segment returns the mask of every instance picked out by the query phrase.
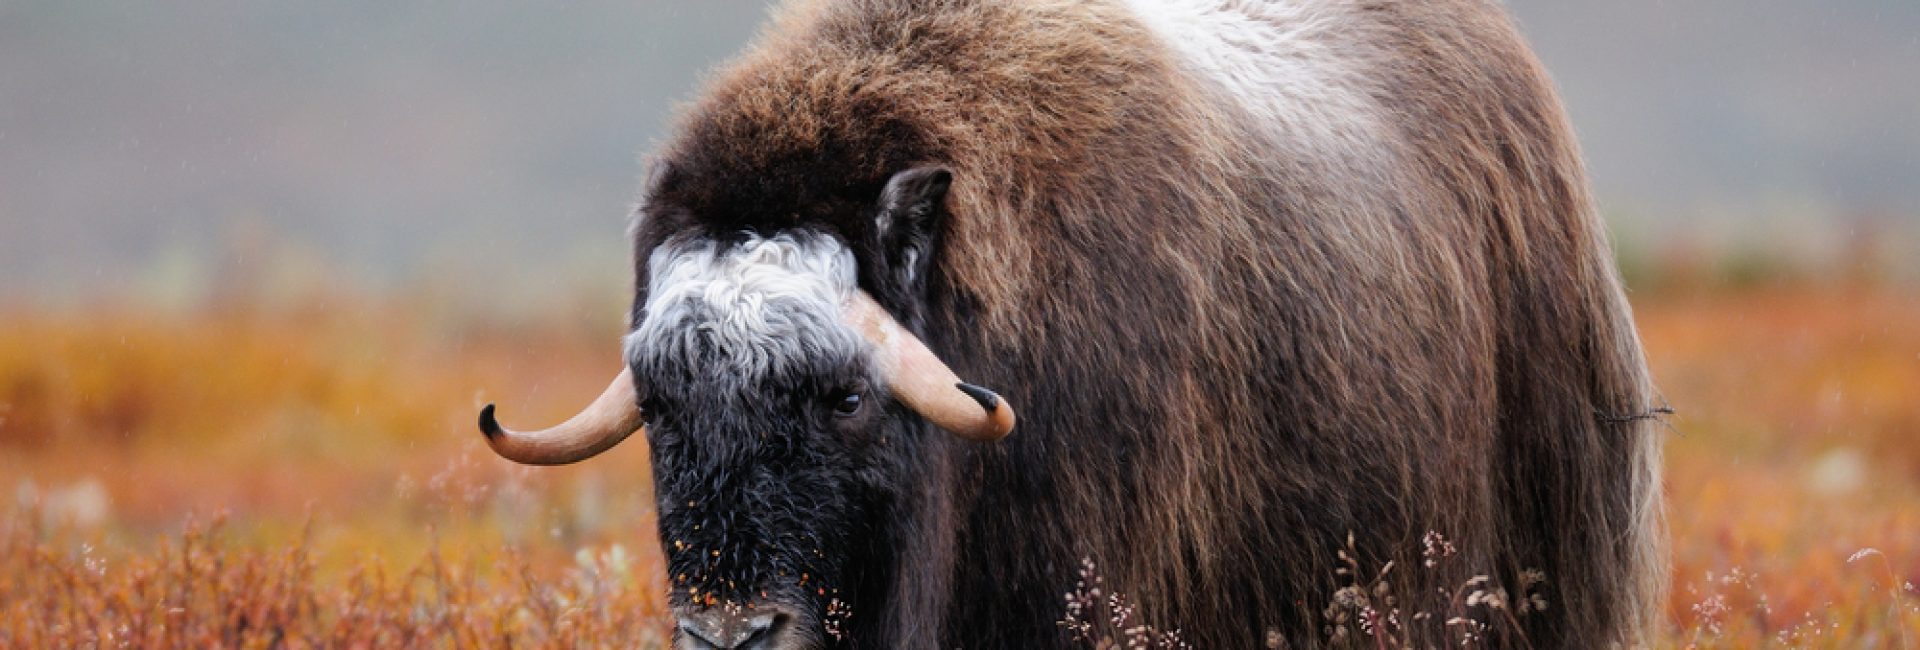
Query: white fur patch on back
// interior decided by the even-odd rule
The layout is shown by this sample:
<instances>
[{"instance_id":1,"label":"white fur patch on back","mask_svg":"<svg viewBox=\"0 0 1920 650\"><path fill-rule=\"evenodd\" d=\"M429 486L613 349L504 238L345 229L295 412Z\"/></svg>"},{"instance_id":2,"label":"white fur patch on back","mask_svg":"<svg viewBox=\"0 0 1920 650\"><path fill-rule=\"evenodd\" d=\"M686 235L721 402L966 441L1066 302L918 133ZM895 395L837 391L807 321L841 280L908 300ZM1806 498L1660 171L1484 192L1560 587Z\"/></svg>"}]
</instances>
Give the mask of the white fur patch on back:
<instances>
[{"instance_id":1,"label":"white fur patch on back","mask_svg":"<svg viewBox=\"0 0 1920 650\"><path fill-rule=\"evenodd\" d=\"M1338 0L1122 0L1143 23L1183 60L1189 72L1215 84L1250 113L1255 123L1290 144L1343 159L1373 150L1381 109L1370 99L1363 61L1367 54L1353 41L1356 28L1350 8Z\"/></svg>"}]
</instances>

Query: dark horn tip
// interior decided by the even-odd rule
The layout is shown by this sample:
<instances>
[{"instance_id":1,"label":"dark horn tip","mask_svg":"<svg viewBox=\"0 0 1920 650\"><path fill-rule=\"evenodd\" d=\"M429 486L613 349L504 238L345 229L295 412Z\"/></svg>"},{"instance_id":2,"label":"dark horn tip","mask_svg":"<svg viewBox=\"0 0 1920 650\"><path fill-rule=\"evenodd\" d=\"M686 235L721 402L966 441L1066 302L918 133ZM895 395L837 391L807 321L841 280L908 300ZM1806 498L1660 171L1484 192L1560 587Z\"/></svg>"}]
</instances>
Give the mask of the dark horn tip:
<instances>
[{"instance_id":1,"label":"dark horn tip","mask_svg":"<svg viewBox=\"0 0 1920 650\"><path fill-rule=\"evenodd\" d=\"M994 392L979 386L962 382L956 384L956 388L975 400L985 411L990 412L997 411L1000 397Z\"/></svg>"},{"instance_id":2,"label":"dark horn tip","mask_svg":"<svg viewBox=\"0 0 1920 650\"><path fill-rule=\"evenodd\" d=\"M484 435L489 439L494 438L503 434L502 430L495 419L495 404L489 403L482 408L479 414L479 426Z\"/></svg>"}]
</instances>

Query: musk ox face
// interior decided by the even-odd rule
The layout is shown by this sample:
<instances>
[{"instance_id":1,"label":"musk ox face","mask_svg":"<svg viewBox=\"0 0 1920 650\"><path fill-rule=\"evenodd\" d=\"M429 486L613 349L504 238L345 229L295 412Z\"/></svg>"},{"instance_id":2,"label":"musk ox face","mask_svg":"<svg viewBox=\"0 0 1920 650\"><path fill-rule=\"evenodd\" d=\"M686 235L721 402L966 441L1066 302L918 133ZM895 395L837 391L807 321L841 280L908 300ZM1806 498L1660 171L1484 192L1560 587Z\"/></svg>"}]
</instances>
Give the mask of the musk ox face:
<instances>
[{"instance_id":1,"label":"musk ox face","mask_svg":"<svg viewBox=\"0 0 1920 650\"><path fill-rule=\"evenodd\" d=\"M654 250L643 320L627 339L627 350L651 445L660 530L682 647L777 647L818 644L823 638L821 614L846 582L843 561L895 477L876 449L901 432L899 417L888 417L885 377L877 376L872 347L843 315L856 289L853 253L836 238L816 232L794 230L767 237L744 235L731 241L678 237Z\"/></svg>"},{"instance_id":2,"label":"musk ox face","mask_svg":"<svg viewBox=\"0 0 1920 650\"><path fill-rule=\"evenodd\" d=\"M943 168L917 168L894 174L868 206L833 222L778 221L717 232L695 206L651 205L636 234L644 253L633 328L625 340L625 368L595 403L564 424L539 432L514 432L498 425L489 404L479 423L494 451L525 464L561 464L585 460L644 427L651 446L661 539L668 563L680 648L815 647L830 640L828 613L856 610L861 585L887 569L856 561L883 552L888 542L874 536L914 478L908 474L919 439L940 429L970 440L995 440L1011 432L1013 411L991 391L962 382L895 314L917 314L933 230L950 176Z\"/></svg>"}]
</instances>

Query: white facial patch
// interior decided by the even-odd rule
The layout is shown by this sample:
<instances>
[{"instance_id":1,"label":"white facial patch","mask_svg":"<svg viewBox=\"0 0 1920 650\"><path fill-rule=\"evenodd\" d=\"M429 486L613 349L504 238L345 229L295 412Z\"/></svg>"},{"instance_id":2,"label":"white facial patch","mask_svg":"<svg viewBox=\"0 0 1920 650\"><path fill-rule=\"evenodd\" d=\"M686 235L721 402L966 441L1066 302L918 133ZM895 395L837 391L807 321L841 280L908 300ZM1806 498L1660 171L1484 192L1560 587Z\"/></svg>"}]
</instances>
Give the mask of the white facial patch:
<instances>
[{"instance_id":1,"label":"white facial patch","mask_svg":"<svg viewBox=\"0 0 1920 650\"><path fill-rule=\"evenodd\" d=\"M739 380L738 389L754 385L769 374L802 364L807 356L859 345L859 337L842 323L844 306L857 285L853 254L831 236L785 233L770 237L750 236L734 244L703 238L675 238L657 247L649 258L650 276L643 320L625 341L629 363L665 359L721 365L698 368L702 374L715 373Z\"/></svg>"}]
</instances>

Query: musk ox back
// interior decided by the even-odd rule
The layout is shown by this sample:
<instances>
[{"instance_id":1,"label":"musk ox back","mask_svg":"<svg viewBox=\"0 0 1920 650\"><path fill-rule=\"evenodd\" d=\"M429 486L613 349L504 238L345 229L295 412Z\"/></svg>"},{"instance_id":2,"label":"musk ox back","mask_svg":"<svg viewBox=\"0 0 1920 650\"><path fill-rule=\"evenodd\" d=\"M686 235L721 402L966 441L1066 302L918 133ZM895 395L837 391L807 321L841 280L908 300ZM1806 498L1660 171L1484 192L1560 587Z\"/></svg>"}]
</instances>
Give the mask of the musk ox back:
<instances>
[{"instance_id":1,"label":"musk ox back","mask_svg":"<svg viewBox=\"0 0 1920 650\"><path fill-rule=\"evenodd\" d=\"M652 448L661 531L683 647L1028 647L1063 644L1062 599L1086 557L1138 605L1137 620L1177 629L1198 647L1249 647L1275 631L1297 647L1328 643L1320 616L1341 584L1342 548L1371 570L1395 562L1387 578L1404 613L1445 611L1445 595L1480 573L1511 586L1538 570L1549 607L1520 621L1534 647L1641 643L1660 596L1658 452L1651 385L1572 136L1549 82L1495 1L1380 2L1337 0L850 0L797 3L783 10L753 49L719 73L654 160L634 231L637 285L624 372L592 408L554 430L515 434L482 417L491 444L510 459L549 463L582 460L644 426ZM1442 532L1459 553L1424 567L1422 537ZM1432 621L1406 634L1437 643L1444 626Z\"/></svg>"}]
</instances>

